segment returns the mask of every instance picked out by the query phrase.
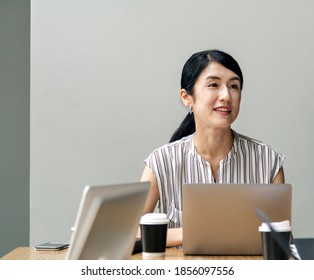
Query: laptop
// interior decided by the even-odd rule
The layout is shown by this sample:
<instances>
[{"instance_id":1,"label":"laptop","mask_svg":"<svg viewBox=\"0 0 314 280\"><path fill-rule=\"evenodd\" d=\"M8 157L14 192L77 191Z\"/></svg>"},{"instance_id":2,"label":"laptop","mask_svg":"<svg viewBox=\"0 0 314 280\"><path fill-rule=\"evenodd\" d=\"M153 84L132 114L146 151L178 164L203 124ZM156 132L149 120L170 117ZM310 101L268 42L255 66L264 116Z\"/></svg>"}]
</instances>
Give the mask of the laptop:
<instances>
[{"instance_id":1,"label":"laptop","mask_svg":"<svg viewBox=\"0 0 314 280\"><path fill-rule=\"evenodd\" d=\"M150 184L149 182L138 182L134 183L111 185L87 186L84 188L68 250L66 259L71 260L94 260L107 259L111 260L118 259L122 260L130 258L135 242L140 219L143 213L144 207Z\"/></svg>"},{"instance_id":2,"label":"laptop","mask_svg":"<svg viewBox=\"0 0 314 280\"><path fill-rule=\"evenodd\" d=\"M314 260L314 238L294 238L293 241L293 243L295 247L300 260Z\"/></svg>"},{"instance_id":3,"label":"laptop","mask_svg":"<svg viewBox=\"0 0 314 280\"><path fill-rule=\"evenodd\" d=\"M264 210L273 221L291 220L291 211L292 189L291 184L185 184L183 188L183 254L189 255L262 255L262 249L261 237L258 228L261 222L255 212L256 207Z\"/></svg>"}]
</instances>

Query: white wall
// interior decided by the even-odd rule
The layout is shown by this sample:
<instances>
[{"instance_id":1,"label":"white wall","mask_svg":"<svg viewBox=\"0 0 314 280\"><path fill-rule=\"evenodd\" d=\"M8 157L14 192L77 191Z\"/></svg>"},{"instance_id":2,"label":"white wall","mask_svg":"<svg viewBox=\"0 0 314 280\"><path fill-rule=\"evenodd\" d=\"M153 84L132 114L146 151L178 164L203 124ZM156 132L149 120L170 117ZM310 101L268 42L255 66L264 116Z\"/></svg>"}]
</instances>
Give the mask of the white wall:
<instances>
[{"instance_id":1,"label":"white wall","mask_svg":"<svg viewBox=\"0 0 314 280\"><path fill-rule=\"evenodd\" d=\"M70 228L73 224L82 190L85 184L105 184L140 180L144 158L155 148L167 142L172 132L181 121L186 112L179 99L180 75L184 63L192 53L209 48L219 48L232 54L242 66L245 78L241 113L234 127L239 132L264 141L288 156L285 165L286 181L293 184L293 224L295 236L314 236L313 203L314 191L312 184L314 177L311 166L314 135L313 119L314 85L311 77L314 70L313 10L314 2L310 0L299 1L277 0L259 1L159 0L108 1L98 0L32 0L31 75L31 244L47 241L67 241L70 236Z\"/></svg>"}]
</instances>

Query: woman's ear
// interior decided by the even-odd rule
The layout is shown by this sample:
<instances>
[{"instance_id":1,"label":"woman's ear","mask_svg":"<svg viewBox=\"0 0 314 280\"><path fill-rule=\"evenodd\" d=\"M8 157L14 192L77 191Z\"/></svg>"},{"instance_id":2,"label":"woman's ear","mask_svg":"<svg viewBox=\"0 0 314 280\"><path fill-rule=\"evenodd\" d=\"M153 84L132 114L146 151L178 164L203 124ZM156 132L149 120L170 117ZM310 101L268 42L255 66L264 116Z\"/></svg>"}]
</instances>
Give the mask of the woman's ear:
<instances>
[{"instance_id":1,"label":"woman's ear","mask_svg":"<svg viewBox=\"0 0 314 280\"><path fill-rule=\"evenodd\" d=\"M180 92L180 96L183 103L186 107L191 107L193 105L192 102L192 96L188 94L186 90L185 89L181 89Z\"/></svg>"}]
</instances>

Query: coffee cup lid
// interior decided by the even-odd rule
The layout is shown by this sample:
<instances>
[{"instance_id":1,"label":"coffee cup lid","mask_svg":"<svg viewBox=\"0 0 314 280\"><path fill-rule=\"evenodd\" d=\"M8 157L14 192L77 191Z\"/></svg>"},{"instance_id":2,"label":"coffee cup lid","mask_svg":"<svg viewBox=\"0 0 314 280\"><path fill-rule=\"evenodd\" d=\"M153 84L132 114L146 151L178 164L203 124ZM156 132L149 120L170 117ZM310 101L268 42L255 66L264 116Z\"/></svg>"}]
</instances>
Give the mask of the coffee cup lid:
<instances>
[{"instance_id":1,"label":"coffee cup lid","mask_svg":"<svg viewBox=\"0 0 314 280\"><path fill-rule=\"evenodd\" d=\"M141 217L140 224L167 224L169 223L169 219L168 219L166 214L162 213L150 213L146 214Z\"/></svg>"},{"instance_id":2,"label":"coffee cup lid","mask_svg":"<svg viewBox=\"0 0 314 280\"><path fill-rule=\"evenodd\" d=\"M283 220L285 221L278 222L274 222L270 223L273 229L276 231L280 232L291 231L291 228L289 220ZM271 231L269 227L266 223L262 223L260 227L259 226L259 231L262 232L269 232Z\"/></svg>"}]
</instances>

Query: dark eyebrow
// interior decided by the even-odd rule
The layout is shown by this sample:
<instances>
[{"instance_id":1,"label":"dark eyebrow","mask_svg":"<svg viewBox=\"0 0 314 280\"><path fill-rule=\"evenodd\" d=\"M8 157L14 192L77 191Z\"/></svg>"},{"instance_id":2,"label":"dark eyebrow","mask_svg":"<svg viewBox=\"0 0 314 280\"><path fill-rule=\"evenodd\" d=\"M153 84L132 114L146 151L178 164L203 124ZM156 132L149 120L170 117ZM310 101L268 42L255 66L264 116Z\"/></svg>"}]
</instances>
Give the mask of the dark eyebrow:
<instances>
[{"instance_id":1,"label":"dark eyebrow","mask_svg":"<svg viewBox=\"0 0 314 280\"><path fill-rule=\"evenodd\" d=\"M206 79L207 80L211 79L216 80L221 80L221 78L217 76L207 76ZM240 81L239 77L235 76L236 77L233 77L229 80L232 81L236 80L240 82Z\"/></svg>"},{"instance_id":2,"label":"dark eyebrow","mask_svg":"<svg viewBox=\"0 0 314 280\"><path fill-rule=\"evenodd\" d=\"M239 77L234 77L230 79L231 81L236 80L240 82L240 81Z\"/></svg>"},{"instance_id":3,"label":"dark eyebrow","mask_svg":"<svg viewBox=\"0 0 314 280\"><path fill-rule=\"evenodd\" d=\"M220 77L214 76L207 76L205 80L214 79L220 80Z\"/></svg>"}]
</instances>

